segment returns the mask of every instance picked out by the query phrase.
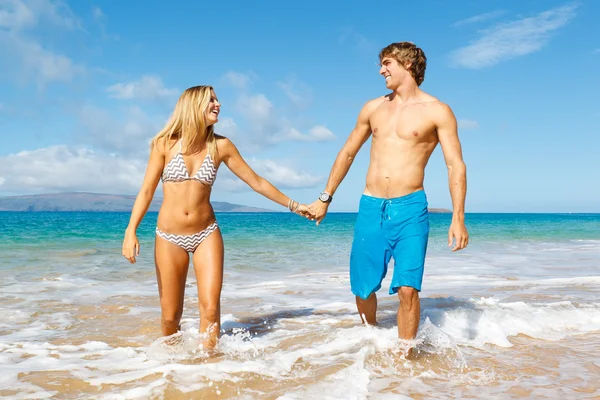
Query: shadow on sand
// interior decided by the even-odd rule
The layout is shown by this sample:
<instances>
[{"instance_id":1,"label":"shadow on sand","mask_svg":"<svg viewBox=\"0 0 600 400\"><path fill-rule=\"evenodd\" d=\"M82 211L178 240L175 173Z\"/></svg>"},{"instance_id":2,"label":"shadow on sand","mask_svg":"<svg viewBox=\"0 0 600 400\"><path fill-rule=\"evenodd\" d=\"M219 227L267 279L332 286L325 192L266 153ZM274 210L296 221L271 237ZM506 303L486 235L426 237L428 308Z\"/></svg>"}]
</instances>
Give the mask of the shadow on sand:
<instances>
[{"instance_id":1,"label":"shadow on sand","mask_svg":"<svg viewBox=\"0 0 600 400\"><path fill-rule=\"evenodd\" d=\"M321 316L325 318L332 317L350 317L354 315L346 311L331 312L320 310L316 310L313 308L300 308L302 309L282 310L274 312L240 319L236 321L224 321L221 325L221 329L222 335L232 335L241 329L248 332L254 337L259 337L273 331L273 326L282 320L311 316Z\"/></svg>"},{"instance_id":2,"label":"shadow on sand","mask_svg":"<svg viewBox=\"0 0 600 400\"><path fill-rule=\"evenodd\" d=\"M283 310L242 319L235 321L228 321L222 322L222 335L231 335L240 330L248 331L253 336L261 336L273 331L274 327L280 320L297 318L315 315L334 318L338 317L355 318L357 325L361 324L357 312L340 311L332 312L310 308L302 308L290 310ZM465 328L465 336L473 340L477 335L477 324L484 310L479 308L472 302L466 299L451 297L444 298L421 298L421 325L428 318L432 324L438 327L443 327L446 321L446 316L448 312L460 310L467 315L468 322ZM396 311L399 303L395 301L380 302L378 309L378 326L385 329L397 327Z\"/></svg>"}]
</instances>

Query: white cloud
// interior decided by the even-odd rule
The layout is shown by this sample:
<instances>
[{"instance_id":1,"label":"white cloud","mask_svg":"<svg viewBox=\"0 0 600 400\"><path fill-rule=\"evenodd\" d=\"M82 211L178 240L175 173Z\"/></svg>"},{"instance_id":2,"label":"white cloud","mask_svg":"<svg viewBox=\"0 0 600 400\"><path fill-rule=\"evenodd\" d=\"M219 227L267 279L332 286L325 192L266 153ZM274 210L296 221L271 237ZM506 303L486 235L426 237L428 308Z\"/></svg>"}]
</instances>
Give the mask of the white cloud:
<instances>
[{"instance_id":1,"label":"white cloud","mask_svg":"<svg viewBox=\"0 0 600 400\"><path fill-rule=\"evenodd\" d=\"M0 45L5 68L9 67L5 74L24 78L28 81L32 74L39 87L43 87L47 83L60 81L65 82L72 81L76 76L85 74L85 68L72 61L69 57L52 51L33 38L27 31L33 30L42 24L49 24L54 28L58 27L63 29L72 30L80 28L80 23L67 5L59 2L53 2L46 0L6 0L0 3L0 28L5 28L0 30Z\"/></svg>"},{"instance_id":2,"label":"white cloud","mask_svg":"<svg viewBox=\"0 0 600 400\"><path fill-rule=\"evenodd\" d=\"M92 10L92 16L93 20L100 30L102 38L105 40L119 40L119 36L114 34L108 34L106 28L106 16L100 7L96 6Z\"/></svg>"},{"instance_id":3,"label":"white cloud","mask_svg":"<svg viewBox=\"0 0 600 400\"><path fill-rule=\"evenodd\" d=\"M219 169L217 178L214 184L213 189L213 193L217 193L221 191L230 192L241 192L251 190L244 182L239 179L228 170L226 166L224 166Z\"/></svg>"},{"instance_id":4,"label":"white cloud","mask_svg":"<svg viewBox=\"0 0 600 400\"><path fill-rule=\"evenodd\" d=\"M232 118L228 117L219 118L219 122L215 125L215 132L226 137L231 138L235 137L237 132L237 124Z\"/></svg>"},{"instance_id":5,"label":"white cloud","mask_svg":"<svg viewBox=\"0 0 600 400\"><path fill-rule=\"evenodd\" d=\"M127 151L128 153L139 154L147 152L150 140L155 136L165 123L166 118L151 117L138 107L131 107L123 109L120 114L112 113L107 110L90 105L85 105L80 112L81 129L76 136L84 145L92 144L101 149L111 152Z\"/></svg>"},{"instance_id":6,"label":"white cloud","mask_svg":"<svg viewBox=\"0 0 600 400\"><path fill-rule=\"evenodd\" d=\"M0 102L0 115L4 114L7 115L14 114L16 110L14 106L3 103Z\"/></svg>"},{"instance_id":7,"label":"white cloud","mask_svg":"<svg viewBox=\"0 0 600 400\"><path fill-rule=\"evenodd\" d=\"M36 76L40 86L52 82L67 82L72 81L75 77L85 74L85 68L81 65L75 64L71 58L58 54L43 48L41 44L31 40L26 40L14 35L5 48L17 57L25 71ZM0 37L0 43L3 43L6 38Z\"/></svg>"},{"instance_id":8,"label":"white cloud","mask_svg":"<svg viewBox=\"0 0 600 400\"><path fill-rule=\"evenodd\" d=\"M298 171L291 167L278 164L274 161L270 160L261 160L253 159L249 162L258 173L277 187L288 188L308 188L313 187L320 183L323 178L312 176L308 173L303 171Z\"/></svg>"},{"instance_id":9,"label":"white cloud","mask_svg":"<svg viewBox=\"0 0 600 400\"><path fill-rule=\"evenodd\" d=\"M273 106L271 102L262 94L258 94L250 96L243 94L241 94L238 99L235 106L238 111L246 118L252 121L261 122L267 122L272 115L271 113Z\"/></svg>"},{"instance_id":10,"label":"white cloud","mask_svg":"<svg viewBox=\"0 0 600 400\"><path fill-rule=\"evenodd\" d=\"M317 125L310 128L307 134L304 134L297 128L283 115L276 113L273 105L264 94L257 94L253 95L241 94L236 101L235 108L249 123L249 131L254 134L252 138L245 137L241 139L251 142L248 146L256 148L266 144L272 144L287 140L306 141L322 141L335 139L335 135L328 129L321 125Z\"/></svg>"},{"instance_id":11,"label":"white cloud","mask_svg":"<svg viewBox=\"0 0 600 400\"><path fill-rule=\"evenodd\" d=\"M477 121L473 120L465 119L460 119L462 120L458 120L458 125L460 129L466 129L464 130L473 129L478 129L479 125Z\"/></svg>"},{"instance_id":12,"label":"white cloud","mask_svg":"<svg viewBox=\"0 0 600 400\"><path fill-rule=\"evenodd\" d=\"M483 22L488 20L493 19L505 14L505 11L498 10L490 12L481 14L468 18L456 22L451 26L457 27L466 25L471 24Z\"/></svg>"},{"instance_id":13,"label":"white cloud","mask_svg":"<svg viewBox=\"0 0 600 400\"><path fill-rule=\"evenodd\" d=\"M321 125L317 125L310 129L307 134L303 134L296 129L292 128L288 137L290 139L301 141L326 141L335 139L335 135L327 128Z\"/></svg>"},{"instance_id":14,"label":"white cloud","mask_svg":"<svg viewBox=\"0 0 600 400\"><path fill-rule=\"evenodd\" d=\"M464 47L455 50L450 57L453 66L468 68L482 68L492 66L501 62L538 51L547 44L552 33L567 24L574 18L577 4L570 4L546 11L534 16L507 23L499 24L492 28L482 31L481 37Z\"/></svg>"},{"instance_id":15,"label":"white cloud","mask_svg":"<svg viewBox=\"0 0 600 400\"><path fill-rule=\"evenodd\" d=\"M98 21L102 21L105 17L105 15L101 9L99 7L95 6L93 9L92 14L93 14L93 18Z\"/></svg>"},{"instance_id":16,"label":"white cloud","mask_svg":"<svg viewBox=\"0 0 600 400\"><path fill-rule=\"evenodd\" d=\"M233 71L229 71L224 75L222 79L227 83L235 88L242 90L248 89L252 82L253 78L253 74L248 73L248 74L241 73Z\"/></svg>"},{"instance_id":17,"label":"white cloud","mask_svg":"<svg viewBox=\"0 0 600 400\"><path fill-rule=\"evenodd\" d=\"M339 43L349 43L353 44L360 50L366 52L378 52L375 42L367 38L363 35L359 33L352 27L347 28L343 29L339 39Z\"/></svg>"},{"instance_id":18,"label":"white cloud","mask_svg":"<svg viewBox=\"0 0 600 400\"><path fill-rule=\"evenodd\" d=\"M180 90L173 88L166 88L159 76L145 75L140 80L126 83L117 83L107 88L112 97L120 99L131 99L150 100L148 101L170 98L178 95Z\"/></svg>"},{"instance_id":19,"label":"white cloud","mask_svg":"<svg viewBox=\"0 0 600 400\"><path fill-rule=\"evenodd\" d=\"M4 0L0 2L0 26L15 31L20 31L33 28L44 22L53 26L71 30L81 28L81 24L79 20L68 6L68 5L60 1L40 0Z\"/></svg>"},{"instance_id":20,"label":"white cloud","mask_svg":"<svg viewBox=\"0 0 600 400\"><path fill-rule=\"evenodd\" d=\"M147 157L140 157L129 154L118 154L95 151L85 147L58 145L29 151L25 151L0 157L0 193L15 193L19 194L73 191L83 191L101 193L136 193L139 189L146 169ZM322 178L272 160L264 160L252 158L247 162L256 172L281 190L289 189L310 188L314 187L322 182ZM218 173L215 189L231 192L250 191L250 187L236 177L223 164Z\"/></svg>"},{"instance_id":21,"label":"white cloud","mask_svg":"<svg viewBox=\"0 0 600 400\"><path fill-rule=\"evenodd\" d=\"M67 191L83 191L117 193L137 193L141 184L146 166L144 160L135 158L97 153L86 148L77 148L60 145L29 151L25 151L0 157L0 192L15 193L22 194Z\"/></svg>"},{"instance_id":22,"label":"white cloud","mask_svg":"<svg viewBox=\"0 0 600 400\"><path fill-rule=\"evenodd\" d=\"M288 165L284 165L272 160L264 160L254 158L247 160L248 165L259 175L263 177L280 190L287 189L311 188L316 186L322 182L322 177L312 175L304 171L298 171L293 167ZM232 173L224 166L219 170L217 180L215 184L215 189L231 192L250 191L252 189Z\"/></svg>"},{"instance_id":23,"label":"white cloud","mask_svg":"<svg viewBox=\"0 0 600 400\"><path fill-rule=\"evenodd\" d=\"M306 84L297 80L297 79L292 77L283 82L279 82L278 85L283 91L286 95L297 107L301 108L305 108L309 106L312 102L313 98L312 89Z\"/></svg>"},{"instance_id":24,"label":"white cloud","mask_svg":"<svg viewBox=\"0 0 600 400\"><path fill-rule=\"evenodd\" d=\"M18 30L36 25L38 18L30 8L22 1L12 1L3 1L0 5L0 27Z\"/></svg>"}]
</instances>

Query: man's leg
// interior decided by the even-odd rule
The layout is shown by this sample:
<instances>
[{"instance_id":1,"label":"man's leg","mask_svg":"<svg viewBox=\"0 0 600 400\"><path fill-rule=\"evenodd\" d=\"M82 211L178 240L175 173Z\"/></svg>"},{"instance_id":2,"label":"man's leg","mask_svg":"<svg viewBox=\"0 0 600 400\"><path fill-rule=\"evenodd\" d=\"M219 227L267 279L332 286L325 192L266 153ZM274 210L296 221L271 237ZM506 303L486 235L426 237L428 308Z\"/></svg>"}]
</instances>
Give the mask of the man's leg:
<instances>
[{"instance_id":1,"label":"man's leg","mask_svg":"<svg viewBox=\"0 0 600 400\"><path fill-rule=\"evenodd\" d=\"M403 286L398 289L398 295L400 302L397 315L398 333L400 339L410 340L416 337L420 319L420 301L418 291L411 287Z\"/></svg>"},{"instance_id":2,"label":"man's leg","mask_svg":"<svg viewBox=\"0 0 600 400\"><path fill-rule=\"evenodd\" d=\"M365 300L358 296L356 296L356 300L357 308L363 324L366 322L370 325L377 325L376 318L377 302L377 298L376 293L373 293Z\"/></svg>"},{"instance_id":3,"label":"man's leg","mask_svg":"<svg viewBox=\"0 0 600 400\"><path fill-rule=\"evenodd\" d=\"M420 305L419 294L422 284L429 231L429 217L425 193L421 190L392 201L391 212L394 217L386 227L395 262L393 278L390 287L390 294L397 292L400 302L397 316L398 330L398 335L400 339L410 340L415 338L417 333L420 319Z\"/></svg>"},{"instance_id":4,"label":"man's leg","mask_svg":"<svg viewBox=\"0 0 600 400\"><path fill-rule=\"evenodd\" d=\"M361 198L350 256L350 281L352 293L356 296L357 309L363 323L376 325L377 298L375 292L381 288L381 283L387 272L387 266L391 258L391 252L381 228L381 204L383 199L363 195Z\"/></svg>"}]
</instances>

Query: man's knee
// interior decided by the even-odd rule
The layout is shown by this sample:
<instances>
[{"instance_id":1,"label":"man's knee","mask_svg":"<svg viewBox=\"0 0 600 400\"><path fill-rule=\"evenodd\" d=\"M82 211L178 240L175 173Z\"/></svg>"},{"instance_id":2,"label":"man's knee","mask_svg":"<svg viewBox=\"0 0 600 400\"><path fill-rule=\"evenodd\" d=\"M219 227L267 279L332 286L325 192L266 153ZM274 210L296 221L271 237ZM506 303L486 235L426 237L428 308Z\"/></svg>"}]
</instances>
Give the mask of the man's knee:
<instances>
[{"instance_id":1,"label":"man's knee","mask_svg":"<svg viewBox=\"0 0 600 400\"><path fill-rule=\"evenodd\" d=\"M372 292L366 299L361 297L362 296L356 296L357 303L361 304L364 303L370 303L374 301L377 301L377 297L375 292Z\"/></svg>"},{"instance_id":2,"label":"man's knee","mask_svg":"<svg viewBox=\"0 0 600 400\"><path fill-rule=\"evenodd\" d=\"M401 286L398 291L398 295L400 299L401 305L409 306L410 307L417 299L418 301L418 292L415 288L407 286Z\"/></svg>"}]
</instances>

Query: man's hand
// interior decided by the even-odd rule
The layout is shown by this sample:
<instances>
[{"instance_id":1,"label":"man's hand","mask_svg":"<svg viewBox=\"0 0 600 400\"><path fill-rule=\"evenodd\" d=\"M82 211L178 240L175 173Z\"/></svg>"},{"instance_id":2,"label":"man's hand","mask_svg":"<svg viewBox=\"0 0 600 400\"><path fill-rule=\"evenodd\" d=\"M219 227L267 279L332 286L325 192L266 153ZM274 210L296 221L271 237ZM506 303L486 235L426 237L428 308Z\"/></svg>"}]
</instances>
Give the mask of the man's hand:
<instances>
[{"instance_id":1,"label":"man's hand","mask_svg":"<svg viewBox=\"0 0 600 400\"><path fill-rule=\"evenodd\" d=\"M318 199L308 206L308 208L313 217L316 221L316 225L319 225L320 223L324 218L327 212L330 203L326 203Z\"/></svg>"},{"instance_id":2,"label":"man's hand","mask_svg":"<svg viewBox=\"0 0 600 400\"><path fill-rule=\"evenodd\" d=\"M312 212L307 205L303 204L298 204L298 208L295 212L296 214L304 217L310 220L314 220L314 216Z\"/></svg>"},{"instance_id":3,"label":"man's hand","mask_svg":"<svg viewBox=\"0 0 600 400\"><path fill-rule=\"evenodd\" d=\"M453 239L455 239L455 244L451 251L457 251L465 248L468 244L468 239L469 239L467 230L465 226L464 221L459 221L453 219L449 229L448 236L448 246L452 246L453 242Z\"/></svg>"}]
</instances>

